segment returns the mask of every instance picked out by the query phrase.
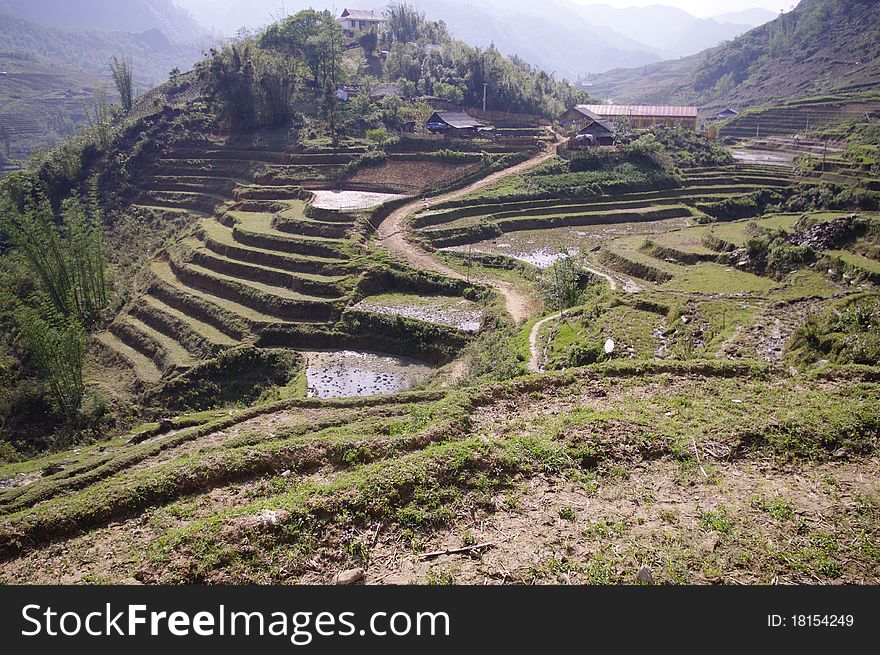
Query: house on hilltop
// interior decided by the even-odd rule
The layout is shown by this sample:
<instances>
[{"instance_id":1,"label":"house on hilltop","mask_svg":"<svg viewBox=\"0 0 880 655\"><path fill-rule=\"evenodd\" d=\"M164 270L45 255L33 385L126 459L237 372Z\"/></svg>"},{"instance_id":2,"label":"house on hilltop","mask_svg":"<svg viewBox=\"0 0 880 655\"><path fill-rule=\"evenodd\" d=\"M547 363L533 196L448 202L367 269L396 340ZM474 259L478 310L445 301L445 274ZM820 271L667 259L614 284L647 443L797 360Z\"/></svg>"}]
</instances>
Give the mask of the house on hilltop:
<instances>
[{"instance_id":1,"label":"house on hilltop","mask_svg":"<svg viewBox=\"0 0 880 655\"><path fill-rule=\"evenodd\" d=\"M386 22L385 18L377 14L373 11L361 10L353 10L345 9L338 19L344 33L348 37L353 37L359 33L376 30L384 26Z\"/></svg>"},{"instance_id":2,"label":"house on hilltop","mask_svg":"<svg viewBox=\"0 0 880 655\"><path fill-rule=\"evenodd\" d=\"M485 124L475 119L464 112L442 111L433 113L424 126L431 132L459 136L469 136L474 135L481 131L489 129Z\"/></svg>"},{"instance_id":3,"label":"house on hilltop","mask_svg":"<svg viewBox=\"0 0 880 655\"><path fill-rule=\"evenodd\" d=\"M635 128L642 129L658 126L673 126L678 125L688 129L697 130L697 115L698 111L696 107L677 106L611 105L577 105L560 116L558 120L565 127L578 130L583 129L595 121L613 121L620 118L628 119Z\"/></svg>"}]
</instances>

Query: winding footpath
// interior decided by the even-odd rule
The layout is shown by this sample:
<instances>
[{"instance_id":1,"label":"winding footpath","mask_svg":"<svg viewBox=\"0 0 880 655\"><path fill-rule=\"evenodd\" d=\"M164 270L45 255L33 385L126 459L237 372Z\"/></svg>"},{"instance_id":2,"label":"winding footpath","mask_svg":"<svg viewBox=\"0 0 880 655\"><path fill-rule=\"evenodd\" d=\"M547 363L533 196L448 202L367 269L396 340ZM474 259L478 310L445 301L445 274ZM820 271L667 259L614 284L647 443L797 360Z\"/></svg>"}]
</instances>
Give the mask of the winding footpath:
<instances>
[{"instance_id":1,"label":"winding footpath","mask_svg":"<svg viewBox=\"0 0 880 655\"><path fill-rule=\"evenodd\" d=\"M529 373L538 373L543 372L543 355L538 342L540 332L543 327L550 322L562 317L566 312L560 311L537 322L532 328L529 336L530 358L527 365Z\"/></svg>"},{"instance_id":2,"label":"winding footpath","mask_svg":"<svg viewBox=\"0 0 880 655\"><path fill-rule=\"evenodd\" d=\"M402 206L390 214L377 229L377 239L396 258L417 269L435 272L454 279L462 280L466 279L464 275L439 261L428 251L409 239L411 231L410 216L429 206L426 199L417 199ZM519 164L484 177L460 189L430 198L430 204L437 204L461 198L477 191L491 186L509 177L527 172L546 162L556 154L556 146L564 141L564 137L556 134L557 140L537 155ZM512 284L493 277L486 277L479 281L501 293L505 300L506 309L516 323L521 324L539 311L540 304L534 298ZM533 326L529 336L530 358L527 366L529 371L535 373L543 371L542 354L538 341L541 329L548 323L565 315L564 311L544 318ZM587 265L588 271L607 280L613 290L620 287L619 281L607 273Z\"/></svg>"},{"instance_id":3,"label":"winding footpath","mask_svg":"<svg viewBox=\"0 0 880 655\"><path fill-rule=\"evenodd\" d=\"M391 254L415 268L434 272L459 280L466 279L464 275L438 261L426 250L409 240L411 227L409 218L418 211L426 208L426 200L418 199L400 207L387 217L377 229L377 238ZM509 168L493 173L462 188L442 195L431 198L431 205L457 199L493 185L509 177L524 173L544 163L555 156L557 146L564 139L557 134L557 141L532 158ZM494 288L504 297L507 310L518 325L538 311L539 305L536 300L512 284L492 277L487 277L479 281Z\"/></svg>"}]
</instances>

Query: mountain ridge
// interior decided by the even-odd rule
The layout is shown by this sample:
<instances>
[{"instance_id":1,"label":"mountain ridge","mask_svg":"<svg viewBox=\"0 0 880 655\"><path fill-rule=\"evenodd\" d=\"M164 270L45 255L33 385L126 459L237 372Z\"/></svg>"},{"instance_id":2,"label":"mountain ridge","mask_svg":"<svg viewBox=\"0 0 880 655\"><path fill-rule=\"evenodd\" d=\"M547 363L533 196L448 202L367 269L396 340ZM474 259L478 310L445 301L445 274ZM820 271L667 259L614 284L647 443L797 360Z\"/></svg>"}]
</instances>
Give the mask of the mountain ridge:
<instances>
[{"instance_id":1,"label":"mountain ridge","mask_svg":"<svg viewBox=\"0 0 880 655\"><path fill-rule=\"evenodd\" d=\"M599 77L594 84L593 93L619 102L646 103L694 104L711 111L728 106L743 107L786 99L800 98L867 87L880 82L880 39L877 34L880 23L880 4L863 0L803 0L794 10L729 42L685 58L650 64L640 68L612 70Z\"/></svg>"}]
</instances>

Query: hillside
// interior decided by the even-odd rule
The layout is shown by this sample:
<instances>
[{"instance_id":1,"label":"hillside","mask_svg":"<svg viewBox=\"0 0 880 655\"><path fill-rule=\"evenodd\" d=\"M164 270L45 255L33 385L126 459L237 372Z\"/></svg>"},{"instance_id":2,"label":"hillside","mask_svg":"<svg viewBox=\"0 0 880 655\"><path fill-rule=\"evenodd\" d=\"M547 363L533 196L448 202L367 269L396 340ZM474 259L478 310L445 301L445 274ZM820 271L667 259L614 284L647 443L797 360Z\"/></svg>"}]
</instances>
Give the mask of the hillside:
<instances>
[{"instance_id":1,"label":"hillside","mask_svg":"<svg viewBox=\"0 0 880 655\"><path fill-rule=\"evenodd\" d=\"M107 32L124 32L135 34L158 30L174 41L188 44L205 35L204 31L193 18L172 0L127 0L123 3L112 0L78 0L71 2L64 0L3 0L0 4L0 14L19 17L43 25L69 29L92 29Z\"/></svg>"},{"instance_id":2,"label":"hillside","mask_svg":"<svg viewBox=\"0 0 880 655\"><path fill-rule=\"evenodd\" d=\"M0 52L33 54L62 66L109 79L108 64L113 55L129 58L133 65L138 84L145 90L152 88L167 79L169 71L175 67L188 71L202 55L197 31L189 42L183 43L172 42L166 34L156 27L136 33L115 30L58 28L50 27L12 15L4 15L0 28Z\"/></svg>"},{"instance_id":3,"label":"hillside","mask_svg":"<svg viewBox=\"0 0 880 655\"><path fill-rule=\"evenodd\" d=\"M772 135L754 144L747 135L757 114L783 130L796 101L777 113L748 112L721 127L721 140L677 127L637 130L621 125L613 147L584 147L551 124L562 108L589 98L521 60L470 47L408 7L397 7L388 33L375 40L345 38L333 14L305 11L211 51L193 69L141 96L127 113L114 111L0 183L0 474L0 582L78 584L876 584L880 575L880 178L873 127L836 108L822 115L821 129L830 143Z\"/></svg>"},{"instance_id":4,"label":"hillside","mask_svg":"<svg viewBox=\"0 0 880 655\"><path fill-rule=\"evenodd\" d=\"M84 106L92 102L97 91L107 86L108 82L105 78L61 66L54 62L30 54L0 53L0 68L6 73L0 77L0 174L19 167L21 161L26 160L35 149L56 146L65 138L73 134L85 118Z\"/></svg>"},{"instance_id":5,"label":"hillside","mask_svg":"<svg viewBox=\"0 0 880 655\"><path fill-rule=\"evenodd\" d=\"M729 106L745 108L778 100L799 98L872 87L880 80L880 66L877 55L880 8L875 2L859 0L804 0L792 11L721 46L684 59L649 65L640 69L611 71L596 82L592 92L622 102L663 102L699 105L709 112Z\"/></svg>"},{"instance_id":6,"label":"hillside","mask_svg":"<svg viewBox=\"0 0 880 655\"><path fill-rule=\"evenodd\" d=\"M99 12L101 2L80 14L70 25L83 25L91 28L50 27L6 12L13 11L47 20L55 24L66 24L57 17L69 14L69 2L53 18L51 3L7 3L0 6L0 70L7 72L0 79L0 132L4 141L0 153L0 172L16 168L36 150L57 145L63 138L71 136L85 120L84 105L92 106L97 91L106 89L108 94L115 94L110 76L109 63L114 56L127 58L132 64L137 89L144 91L165 81L173 67L188 71L201 55L199 30L190 31L186 41L170 41L168 35L173 34L182 39L184 26L173 22L174 14L161 21L162 14L152 12L153 19L138 23L112 20L112 15ZM119 31L122 25L155 26L137 33ZM170 32L163 32L157 26L167 27L166 23L174 26ZM113 29L96 29L100 25Z\"/></svg>"}]
</instances>

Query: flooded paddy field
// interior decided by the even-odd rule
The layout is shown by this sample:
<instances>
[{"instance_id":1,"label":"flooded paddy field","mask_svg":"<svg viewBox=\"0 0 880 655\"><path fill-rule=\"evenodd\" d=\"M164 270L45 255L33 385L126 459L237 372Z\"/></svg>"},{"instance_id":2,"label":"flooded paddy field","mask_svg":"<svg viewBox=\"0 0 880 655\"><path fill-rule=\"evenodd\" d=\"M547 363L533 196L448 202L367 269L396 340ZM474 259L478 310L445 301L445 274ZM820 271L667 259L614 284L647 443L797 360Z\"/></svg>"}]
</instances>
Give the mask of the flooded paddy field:
<instances>
[{"instance_id":1,"label":"flooded paddy field","mask_svg":"<svg viewBox=\"0 0 880 655\"><path fill-rule=\"evenodd\" d=\"M416 360L383 354L347 351L311 351L302 353L306 358L307 397L318 398L335 398L389 394L407 390L427 380L436 371L433 367Z\"/></svg>"},{"instance_id":2,"label":"flooded paddy field","mask_svg":"<svg viewBox=\"0 0 880 655\"><path fill-rule=\"evenodd\" d=\"M794 154L776 151L767 151L747 149L748 150L732 150L732 156L738 162L748 164L753 164L784 167L789 168L793 167Z\"/></svg>"},{"instance_id":3,"label":"flooded paddy field","mask_svg":"<svg viewBox=\"0 0 880 655\"><path fill-rule=\"evenodd\" d=\"M472 245L451 247L446 250L461 252L476 252L494 255L502 255L528 263L540 269L548 268L556 261L566 256L587 252L617 238L636 235L652 235L692 226L693 220L686 218L676 218L657 221L622 223L599 225L556 228L512 232L495 239L479 242Z\"/></svg>"},{"instance_id":4,"label":"flooded paddy field","mask_svg":"<svg viewBox=\"0 0 880 655\"><path fill-rule=\"evenodd\" d=\"M480 331L485 311L479 304L460 297L440 296L425 296L406 294L383 294L368 297L354 307L360 311L397 316L424 321L430 323L452 327L469 332Z\"/></svg>"},{"instance_id":5,"label":"flooded paddy field","mask_svg":"<svg viewBox=\"0 0 880 655\"><path fill-rule=\"evenodd\" d=\"M312 192L314 195L313 206L318 209L345 211L353 211L369 209L406 196L398 194L337 190L317 190Z\"/></svg>"}]
</instances>

